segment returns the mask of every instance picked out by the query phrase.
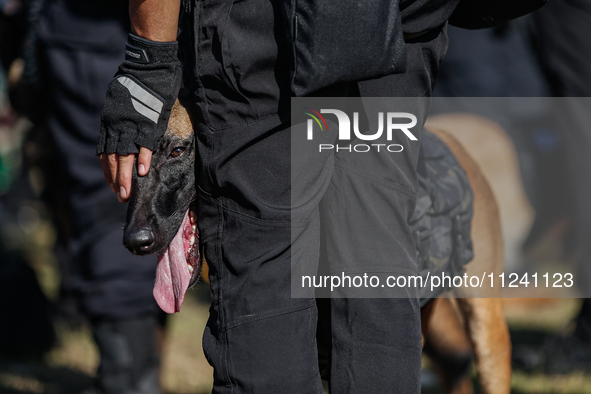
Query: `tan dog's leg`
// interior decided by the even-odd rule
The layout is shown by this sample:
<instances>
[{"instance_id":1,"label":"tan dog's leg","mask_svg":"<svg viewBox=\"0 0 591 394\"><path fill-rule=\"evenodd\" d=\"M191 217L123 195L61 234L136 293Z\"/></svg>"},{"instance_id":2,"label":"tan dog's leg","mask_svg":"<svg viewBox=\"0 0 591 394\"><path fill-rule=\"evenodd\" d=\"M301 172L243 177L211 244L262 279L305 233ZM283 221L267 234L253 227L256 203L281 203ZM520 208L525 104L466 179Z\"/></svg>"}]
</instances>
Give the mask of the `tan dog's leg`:
<instances>
[{"instance_id":1,"label":"tan dog's leg","mask_svg":"<svg viewBox=\"0 0 591 394\"><path fill-rule=\"evenodd\" d=\"M424 343L424 353L428 355L447 393L456 394L469 394L473 393L470 375L472 362L472 346L460 321L449 299L441 298L433 301L422 310Z\"/></svg>"},{"instance_id":2,"label":"tan dog's leg","mask_svg":"<svg viewBox=\"0 0 591 394\"><path fill-rule=\"evenodd\" d=\"M509 334L502 308L501 298L478 298L482 297L499 297L500 287L484 289L481 293L466 293L465 297L475 296L472 298L457 298L458 304L463 316L468 334L472 342L482 390L486 394L502 394L510 392L511 374L511 347ZM478 166L467 153L459 142L448 133L436 129L431 130L442 139L454 154L466 172L474 193L474 212L471 235L474 245L474 259L467 267L467 274L479 276L483 274L496 276L503 271L503 242L498 208L491 189Z\"/></svg>"},{"instance_id":3,"label":"tan dog's leg","mask_svg":"<svg viewBox=\"0 0 591 394\"><path fill-rule=\"evenodd\" d=\"M466 319L466 328L472 341L475 356L479 371L479 377L482 393L489 394L501 394L510 393L511 377L511 344L508 329L505 323L502 305L502 299L488 298L466 298L456 300Z\"/></svg>"}]
</instances>

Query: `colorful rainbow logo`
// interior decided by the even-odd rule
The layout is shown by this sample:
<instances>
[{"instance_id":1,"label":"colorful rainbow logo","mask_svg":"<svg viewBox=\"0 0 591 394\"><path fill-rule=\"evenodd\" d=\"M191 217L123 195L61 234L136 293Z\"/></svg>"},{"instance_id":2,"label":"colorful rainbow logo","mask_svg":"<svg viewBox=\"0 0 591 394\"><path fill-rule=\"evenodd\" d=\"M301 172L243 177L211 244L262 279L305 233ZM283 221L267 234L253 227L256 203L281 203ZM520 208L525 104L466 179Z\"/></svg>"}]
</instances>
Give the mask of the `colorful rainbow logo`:
<instances>
[{"instance_id":1,"label":"colorful rainbow logo","mask_svg":"<svg viewBox=\"0 0 591 394\"><path fill-rule=\"evenodd\" d=\"M322 124L322 123L325 125L327 131L328 131L328 127L326 122L322 115L320 113L313 109L305 107L302 107L305 109L313 112L314 114L307 112L303 112L307 115L308 115L314 119L322 130L324 130L324 128ZM321 123L318 118L319 117L322 121L323 122ZM314 116L315 113L318 117Z\"/></svg>"}]
</instances>

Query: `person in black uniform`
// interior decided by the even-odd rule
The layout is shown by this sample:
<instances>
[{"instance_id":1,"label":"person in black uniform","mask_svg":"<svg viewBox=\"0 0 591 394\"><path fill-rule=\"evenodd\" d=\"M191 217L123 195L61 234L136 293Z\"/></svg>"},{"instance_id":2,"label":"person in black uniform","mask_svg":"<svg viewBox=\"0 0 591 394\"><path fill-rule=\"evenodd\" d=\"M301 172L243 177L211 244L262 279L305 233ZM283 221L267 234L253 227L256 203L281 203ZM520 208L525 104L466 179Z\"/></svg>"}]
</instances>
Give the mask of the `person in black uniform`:
<instances>
[{"instance_id":1,"label":"person in black uniform","mask_svg":"<svg viewBox=\"0 0 591 394\"><path fill-rule=\"evenodd\" d=\"M591 104L591 65L589 61L591 54L591 42L589 34L591 27L591 3L581 0L565 0L558 2L551 2L538 12L532 15L534 48L554 97L559 97L553 106L565 145L573 205L573 216L576 251L578 258L577 271L573 274L576 284L583 296L581 309L575 320L575 329L572 335L561 337L549 344L545 350L545 367L548 372L561 373L579 369L591 371L591 268L591 245L588 240L591 235L591 159L589 153L591 146L591 118L589 109Z\"/></svg>"},{"instance_id":2,"label":"person in black uniform","mask_svg":"<svg viewBox=\"0 0 591 394\"><path fill-rule=\"evenodd\" d=\"M458 1L428 1L372 2L358 12L375 11L390 23L388 40L369 40L379 23L353 23L359 15L346 4L329 4L328 10L313 1L293 10L289 4L262 0L183 1L178 44L176 40L180 0L130 1L132 28L126 47L126 59L107 91L97 152L101 159L109 185L123 202L130 196L132 163L137 159L139 177L148 174L151 154L167 126L169 113L181 85L181 66L176 54L179 46L184 65L184 85L195 108L198 161L198 222L200 241L210 269L209 277L214 298L203 340L205 355L214 368L214 393L322 392L316 343L317 307L314 298L291 298L290 278L296 252L291 244L290 147L290 98L295 95L378 97L430 97L440 61L447 47L445 25ZM420 390L421 346L419 302L416 297L393 299L330 299L332 349L330 381L331 392L358 393L392 391L417 394ZM395 242L380 240L385 256L395 244L396 263L416 271L415 245L407 225L416 201L418 144L411 146L405 162L390 163L396 190L406 191L393 200L385 199L394 222ZM365 48L363 42L371 43L372 63L385 65L383 69L365 69L356 63ZM314 202L310 202L310 218L302 222L304 236L313 239L319 235L310 223L319 224ZM314 51L320 49L334 52L323 54L338 60L339 67L321 67L321 60ZM311 63L301 62L296 74L293 62L298 55L310 55ZM299 29L300 44L290 29L297 21L304 23ZM353 38L353 42L322 41L326 37ZM350 171L334 171L355 183ZM312 186L320 190L326 187L319 179ZM376 261L392 270L391 262ZM315 39L310 31L321 27ZM330 15L332 24L321 21Z\"/></svg>"},{"instance_id":3,"label":"person in black uniform","mask_svg":"<svg viewBox=\"0 0 591 394\"><path fill-rule=\"evenodd\" d=\"M55 149L52 153L51 178L60 182L47 186L62 189L57 191L65 201L58 201L62 207L56 214L63 223L61 234L62 256L68 259L62 280L63 293L76 300L90 323L100 356L97 384L98 393L136 393L155 394L160 392L158 338L161 327L161 316L152 294L156 261L154 257L143 259L132 255L123 247L121 223L125 218L125 206L119 204L103 180L102 168L94 157L96 137L105 90L123 56L117 48L124 44L129 26L127 2L118 0L99 1L47 0L37 4L34 31L38 46L38 76L43 85L43 111L40 118L43 126L47 129Z\"/></svg>"}]
</instances>

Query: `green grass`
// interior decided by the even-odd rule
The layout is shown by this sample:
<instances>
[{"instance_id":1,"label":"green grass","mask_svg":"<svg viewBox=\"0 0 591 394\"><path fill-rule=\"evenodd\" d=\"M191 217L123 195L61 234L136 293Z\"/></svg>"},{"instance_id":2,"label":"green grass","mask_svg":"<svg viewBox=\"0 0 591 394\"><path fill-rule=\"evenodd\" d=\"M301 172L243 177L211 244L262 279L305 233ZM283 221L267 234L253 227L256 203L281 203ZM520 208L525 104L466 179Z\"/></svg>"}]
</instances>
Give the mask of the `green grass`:
<instances>
[{"instance_id":1,"label":"green grass","mask_svg":"<svg viewBox=\"0 0 591 394\"><path fill-rule=\"evenodd\" d=\"M512 378L512 393L535 394L557 393L570 394L576 394L591 393L591 375L580 372L577 372L566 375L551 376L540 374L528 374L521 372L514 372Z\"/></svg>"},{"instance_id":2,"label":"green grass","mask_svg":"<svg viewBox=\"0 0 591 394\"><path fill-rule=\"evenodd\" d=\"M521 340L532 343L541 342L534 336L557 334L570 332L573 328L571 322L580 307L580 299L545 299L543 300L505 300L505 311L508 323L513 335L514 348ZM513 393L529 393L533 394L560 393L576 394L591 393L591 374L580 372L574 372L563 375L547 375L537 370L530 373L514 370L511 384Z\"/></svg>"}]
</instances>

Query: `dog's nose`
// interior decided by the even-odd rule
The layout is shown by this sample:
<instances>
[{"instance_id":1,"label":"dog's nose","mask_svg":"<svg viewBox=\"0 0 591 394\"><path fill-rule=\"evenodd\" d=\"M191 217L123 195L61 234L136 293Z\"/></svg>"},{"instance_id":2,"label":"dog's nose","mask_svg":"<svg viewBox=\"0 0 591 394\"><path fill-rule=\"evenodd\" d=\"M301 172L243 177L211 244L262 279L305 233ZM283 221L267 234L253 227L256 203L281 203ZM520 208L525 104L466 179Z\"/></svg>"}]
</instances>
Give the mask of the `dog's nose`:
<instances>
[{"instance_id":1,"label":"dog's nose","mask_svg":"<svg viewBox=\"0 0 591 394\"><path fill-rule=\"evenodd\" d=\"M144 227L145 228L140 228L134 231L126 231L123 239L123 243L125 247L133 253L139 255L149 254L153 251L155 243L155 239L154 234L150 228Z\"/></svg>"}]
</instances>

